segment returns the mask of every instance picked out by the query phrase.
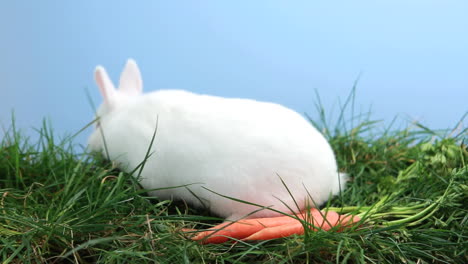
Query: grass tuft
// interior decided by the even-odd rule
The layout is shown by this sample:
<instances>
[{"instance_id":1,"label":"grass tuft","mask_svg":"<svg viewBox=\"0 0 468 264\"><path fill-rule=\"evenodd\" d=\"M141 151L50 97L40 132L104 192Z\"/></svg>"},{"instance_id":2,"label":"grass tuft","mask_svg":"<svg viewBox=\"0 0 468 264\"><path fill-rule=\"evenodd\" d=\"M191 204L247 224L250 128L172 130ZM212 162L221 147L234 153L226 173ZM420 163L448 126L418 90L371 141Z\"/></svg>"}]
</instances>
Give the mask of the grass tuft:
<instances>
[{"instance_id":1,"label":"grass tuft","mask_svg":"<svg viewBox=\"0 0 468 264\"><path fill-rule=\"evenodd\" d=\"M247 263L467 263L468 170L467 130L458 123L453 131L433 131L418 123L402 129L381 128L381 124L371 120L369 113L354 115L354 90L341 106L337 121L333 123L319 104L320 120L314 123L327 137L335 151L340 168L350 175L350 180L342 195L331 200L326 206L329 210L360 215L363 219L359 226L342 232L306 232L306 236L296 236L264 242L239 242L234 244L202 245L187 239L180 230L220 222L217 218L178 202L167 201L147 196L132 176L119 170L99 156L91 155L74 145L70 138L59 141L46 121L37 131L39 138L35 143L15 128L14 118L9 128L5 130L0 146L0 259L5 263Z\"/></svg>"}]
</instances>

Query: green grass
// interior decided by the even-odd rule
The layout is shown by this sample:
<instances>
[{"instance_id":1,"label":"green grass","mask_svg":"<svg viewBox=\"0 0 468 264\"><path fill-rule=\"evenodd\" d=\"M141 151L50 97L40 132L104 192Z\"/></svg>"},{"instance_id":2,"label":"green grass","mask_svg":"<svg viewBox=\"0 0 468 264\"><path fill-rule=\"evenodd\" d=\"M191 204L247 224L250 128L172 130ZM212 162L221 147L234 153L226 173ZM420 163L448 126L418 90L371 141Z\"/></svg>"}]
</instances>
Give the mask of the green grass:
<instances>
[{"instance_id":1,"label":"green grass","mask_svg":"<svg viewBox=\"0 0 468 264\"><path fill-rule=\"evenodd\" d=\"M265 242L244 242L215 245L201 245L186 239L180 230L184 228L203 227L220 221L205 212L188 207L183 203L166 201L147 196L131 176L118 170L110 163L99 157L84 153L82 148L73 145L70 139L58 140L46 123L37 132L40 138L32 143L15 128L14 123L5 131L0 147L0 258L3 263L468 263L467 250L468 169L467 130L460 129L446 132L436 132L416 123L402 129L383 129L380 123L370 121L369 115L344 115L355 100L350 97L341 107L341 112L334 126L327 125L328 118L320 107L321 119L314 124L322 130L335 150L340 168L350 174L351 179L341 196L331 200L326 206L334 210L359 214L363 219L360 225L343 232L308 232L303 236L297 236Z\"/></svg>"}]
</instances>

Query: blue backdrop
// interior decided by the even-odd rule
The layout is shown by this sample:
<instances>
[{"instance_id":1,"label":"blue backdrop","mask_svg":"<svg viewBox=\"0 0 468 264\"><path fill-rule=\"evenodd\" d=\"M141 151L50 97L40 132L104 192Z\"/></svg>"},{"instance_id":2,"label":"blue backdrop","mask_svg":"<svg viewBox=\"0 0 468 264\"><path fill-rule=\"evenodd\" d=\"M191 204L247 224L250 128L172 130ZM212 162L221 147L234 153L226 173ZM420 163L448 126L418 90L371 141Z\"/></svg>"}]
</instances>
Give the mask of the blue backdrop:
<instances>
[{"instance_id":1,"label":"blue backdrop","mask_svg":"<svg viewBox=\"0 0 468 264\"><path fill-rule=\"evenodd\" d=\"M390 121L398 114L405 120L417 120L434 129L452 127L468 109L468 1L395 0L391 1L188 1L0 1L0 78L1 82L0 111L0 123L8 128L11 110L15 110L18 125L23 128L38 127L43 117L49 117L58 133L74 133L92 119L93 112L86 98L86 87L98 105L101 99L93 80L93 70L98 63L104 65L115 82L127 58L135 58L142 71L145 90L176 88L229 97L243 97L277 102L316 118L314 90L318 91L327 110L336 109L338 100L346 97L357 77L361 74L357 92L357 111L372 108L375 118ZM78 138L78 142L85 143L86 133Z\"/></svg>"}]
</instances>

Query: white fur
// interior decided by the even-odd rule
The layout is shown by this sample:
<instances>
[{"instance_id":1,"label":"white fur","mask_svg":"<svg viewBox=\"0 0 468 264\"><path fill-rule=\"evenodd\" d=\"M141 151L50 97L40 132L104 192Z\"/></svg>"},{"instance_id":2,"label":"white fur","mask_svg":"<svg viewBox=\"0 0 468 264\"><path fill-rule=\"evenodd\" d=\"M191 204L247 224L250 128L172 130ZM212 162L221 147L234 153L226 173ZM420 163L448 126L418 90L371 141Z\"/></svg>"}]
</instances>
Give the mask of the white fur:
<instances>
[{"instance_id":1,"label":"white fur","mask_svg":"<svg viewBox=\"0 0 468 264\"><path fill-rule=\"evenodd\" d=\"M283 202L296 211L305 207L306 203L321 205L331 196L339 193L340 183L344 184L344 174L338 174L334 155L328 142L312 125L296 112L277 104L244 99L233 99L197 94L179 90L161 90L141 95L142 83L139 70L134 60L129 60L121 76L119 90L115 89L104 69L100 66L96 67L95 77L104 100L97 114L100 118L100 125L89 138L89 149L105 153L103 139L105 139L110 159L117 162L123 170L130 171L139 165L145 157L157 124L156 138L151 150L152 154L146 163L142 173L141 184L146 189L170 187L191 184L186 187L155 191L150 191L151 195L166 198L182 199L196 206L207 205L213 213L229 219L238 219L259 208L221 197L201 187L203 187L224 195L274 208L286 212L290 212ZM277 215L269 210L263 210L251 216L264 217ZM297 208L279 177L283 179L301 208ZM313 199L311 203L307 191Z\"/></svg>"}]
</instances>

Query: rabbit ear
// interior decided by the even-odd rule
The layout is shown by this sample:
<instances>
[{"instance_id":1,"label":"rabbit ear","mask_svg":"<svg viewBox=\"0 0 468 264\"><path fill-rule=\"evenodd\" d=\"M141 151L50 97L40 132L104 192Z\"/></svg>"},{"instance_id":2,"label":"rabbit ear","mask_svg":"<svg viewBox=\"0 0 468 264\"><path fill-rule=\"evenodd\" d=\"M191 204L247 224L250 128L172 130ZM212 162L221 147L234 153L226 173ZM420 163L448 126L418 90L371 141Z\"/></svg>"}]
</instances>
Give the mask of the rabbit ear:
<instances>
[{"instance_id":1,"label":"rabbit ear","mask_svg":"<svg viewBox=\"0 0 468 264\"><path fill-rule=\"evenodd\" d=\"M95 80L98 86L103 97L105 102L108 102L112 101L115 96L115 92L116 92L115 88L106 71L102 66L97 66L95 70Z\"/></svg>"},{"instance_id":2,"label":"rabbit ear","mask_svg":"<svg viewBox=\"0 0 468 264\"><path fill-rule=\"evenodd\" d=\"M119 89L120 92L130 95L134 95L139 94L142 92L142 80L140 71L136 63L133 59L128 59L127 63L122 73L120 78Z\"/></svg>"}]
</instances>

